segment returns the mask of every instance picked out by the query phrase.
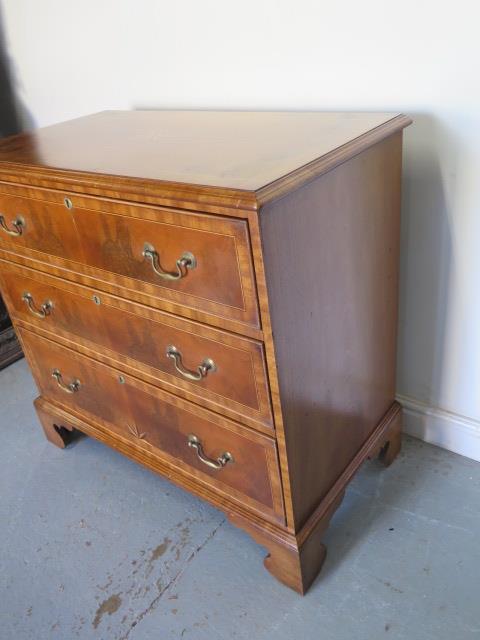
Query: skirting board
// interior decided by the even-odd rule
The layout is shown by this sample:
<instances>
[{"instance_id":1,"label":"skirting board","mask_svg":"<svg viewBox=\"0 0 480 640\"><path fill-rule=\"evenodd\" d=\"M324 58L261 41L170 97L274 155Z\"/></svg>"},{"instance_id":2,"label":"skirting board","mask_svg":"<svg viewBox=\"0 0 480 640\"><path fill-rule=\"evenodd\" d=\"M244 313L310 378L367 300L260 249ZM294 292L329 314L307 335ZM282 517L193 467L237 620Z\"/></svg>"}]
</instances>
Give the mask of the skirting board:
<instances>
[{"instance_id":1,"label":"skirting board","mask_svg":"<svg viewBox=\"0 0 480 640\"><path fill-rule=\"evenodd\" d=\"M480 421L434 407L429 406L412 398L397 394L397 399L404 409L403 429L405 433L435 445L480 462Z\"/></svg>"}]
</instances>

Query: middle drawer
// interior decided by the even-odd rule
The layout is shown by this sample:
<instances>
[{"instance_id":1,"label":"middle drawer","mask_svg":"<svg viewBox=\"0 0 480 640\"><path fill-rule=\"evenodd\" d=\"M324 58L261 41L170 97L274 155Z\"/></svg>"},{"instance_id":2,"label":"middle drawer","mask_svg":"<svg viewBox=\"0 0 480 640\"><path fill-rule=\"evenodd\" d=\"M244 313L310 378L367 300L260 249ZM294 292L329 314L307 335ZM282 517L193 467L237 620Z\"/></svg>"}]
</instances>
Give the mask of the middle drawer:
<instances>
[{"instance_id":1,"label":"middle drawer","mask_svg":"<svg viewBox=\"0 0 480 640\"><path fill-rule=\"evenodd\" d=\"M176 317L166 313L14 264L0 260L0 267L4 294L11 313L15 320L33 325L39 330L48 332L51 338L78 348L83 347L88 355L107 362L115 361L130 373L209 408L267 432L272 431L273 425L263 347L261 343Z\"/></svg>"}]
</instances>

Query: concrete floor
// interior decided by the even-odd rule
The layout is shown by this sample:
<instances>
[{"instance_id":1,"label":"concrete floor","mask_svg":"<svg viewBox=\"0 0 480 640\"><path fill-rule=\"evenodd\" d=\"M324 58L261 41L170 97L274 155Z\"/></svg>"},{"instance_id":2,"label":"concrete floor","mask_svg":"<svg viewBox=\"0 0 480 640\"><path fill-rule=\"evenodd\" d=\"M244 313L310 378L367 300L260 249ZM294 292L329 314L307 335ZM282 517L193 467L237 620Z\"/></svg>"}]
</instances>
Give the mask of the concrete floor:
<instances>
[{"instance_id":1,"label":"concrete floor","mask_svg":"<svg viewBox=\"0 0 480 640\"><path fill-rule=\"evenodd\" d=\"M0 373L1 442L0 461L0 620L0 640L46 639L165 640L172 638L211 640L232 638L250 640L374 640L378 639L443 640L480 638L480 465L407 437L401 456L389 470L369 462L354 481L325 538L330 551L320 577L304 599L274 581L262 566L264 551L244 533L230 525L220 512L91 439L83 438L65 452L50 445L44 438L31 404L36 391L24 360Z\"/></svg>"}]
</instances>

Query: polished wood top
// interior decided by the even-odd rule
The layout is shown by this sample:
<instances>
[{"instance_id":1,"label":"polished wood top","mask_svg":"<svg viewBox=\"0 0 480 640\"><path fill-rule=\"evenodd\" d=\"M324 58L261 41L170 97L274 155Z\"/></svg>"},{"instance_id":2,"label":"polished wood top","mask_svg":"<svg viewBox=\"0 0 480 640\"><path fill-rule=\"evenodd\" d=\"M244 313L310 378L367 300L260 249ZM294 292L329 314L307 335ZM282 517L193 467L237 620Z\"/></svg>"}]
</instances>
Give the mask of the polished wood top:
<instances>
[{"instance_id":1,"label":"polished wood top","mask_svg":"<svg viewBox=\"0 0 480 640\"><path fill-rule=\"evenodd\" d=\"M17 167L39 170L46 172L78 172L102 175L240 190L257 191L333 153L348 151L350 145L354 153L358 140L373 132L372 144L383 126L386 134L409 123L408 118L390 113L261 112L179 111L107 111L5 139L0 142L0 172Z\"/></svg>"}]
</instances>

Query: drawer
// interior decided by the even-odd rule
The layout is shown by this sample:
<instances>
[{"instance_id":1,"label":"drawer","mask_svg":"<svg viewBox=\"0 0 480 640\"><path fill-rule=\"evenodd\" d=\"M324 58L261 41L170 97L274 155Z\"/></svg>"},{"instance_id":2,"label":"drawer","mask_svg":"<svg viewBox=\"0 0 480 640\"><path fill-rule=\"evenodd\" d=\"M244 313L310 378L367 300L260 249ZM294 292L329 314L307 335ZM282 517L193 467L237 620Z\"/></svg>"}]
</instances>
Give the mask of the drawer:
<instances>
[{"instance_id":1,"label":"drawer","mask_svg":"<svg viewBox=\"0 0 480 640\"><path fill-rule=\"evenodd\" d=\"M274 439L246 428L125 374L119 370L93 360L23 329L20 334L28 358L43 397L98 420L117 436L127 440L134 446L146 449L163 460L181 468L190 476L250 508L279 520L284 520L276 446Z\"/></svg>"},{"instance_id":2,"label":"drawer","mask_svg":"<svg viewBox=\"0 0 480 640\"><path fill-rule=\"evenodd\" d=\"M0 277L4 296L14 319L34 325L38 330L51 332L56 340L70 340L94 351L94 357L104 356L117 361L123 367L168 390L250 425L270 431L273 425L263 347L261 343L202 325L66 281L0 259ZM168 347L175 347L176 352L171 349L167 358Z\"/></svg>"},{"instance_id":3,"label":"drawer","mask_svg":"<svg viewBox=\"0 0 480 640\"><path fill-rule=\"evenodd\" d=\"M64 269L61 277L75 279L74 271L129 290L123 297L143 296L148 304L195 318L197 314L209 314L258 327L259 323L256 290L247 223L243 220L146 206L36 189L0 185L0 248Z\"/></svg>"}]
</instances>

